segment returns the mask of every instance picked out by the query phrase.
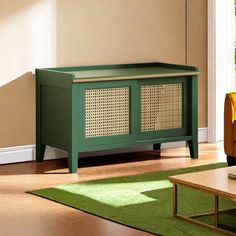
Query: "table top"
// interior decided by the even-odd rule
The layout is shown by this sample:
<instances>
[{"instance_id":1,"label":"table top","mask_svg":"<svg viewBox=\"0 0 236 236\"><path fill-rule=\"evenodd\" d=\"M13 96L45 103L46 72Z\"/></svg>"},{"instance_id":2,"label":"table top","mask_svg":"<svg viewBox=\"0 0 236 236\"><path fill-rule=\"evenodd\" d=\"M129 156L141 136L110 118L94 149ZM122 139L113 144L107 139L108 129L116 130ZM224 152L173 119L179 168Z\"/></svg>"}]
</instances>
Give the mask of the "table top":
<instances>
[{"instance_id":1,"label":"table top","mask_svg":"<svg viewBox=\"0 0 236 236\"><path fill-rule=\"evenodd\" d=\"M216 169L203 171L184 174L172 176L169 177L169 180L175 184L178 184L183 185L197 189L203 190L207 192L233 199L236 199L236 180L228 178L228 173L232 173L236 172L236 165L231 167L220 168Z\"/></svg>"}]
</instances>

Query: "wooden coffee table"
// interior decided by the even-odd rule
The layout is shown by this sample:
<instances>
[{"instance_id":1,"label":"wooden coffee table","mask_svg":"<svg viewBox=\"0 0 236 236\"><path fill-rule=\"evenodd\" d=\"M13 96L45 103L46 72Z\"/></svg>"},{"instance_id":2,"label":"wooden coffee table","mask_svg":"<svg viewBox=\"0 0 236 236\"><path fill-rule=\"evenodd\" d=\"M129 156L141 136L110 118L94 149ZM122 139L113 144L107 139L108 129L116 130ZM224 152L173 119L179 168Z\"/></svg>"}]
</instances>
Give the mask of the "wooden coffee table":
<instances>
[{"instance_id":1,"label":"wooden coffee table","mask_svg":"<svg viewBox=\"0 0 236 236\"><path fill-rule=\"evenodd\" d=\"M213 229L225 234L230 235L236 235L236 233L219 228L219 196L230 199L233 201L236 201L236 180L228 179L228 173L236 172L236 166L231 167L221 168L210 170L190 173L172 176L169 177L169 179L173 184L173 216L177 218L182 219L195 224L207 227L208 228ZM215 196L215 208L214 212L208 214L214 214L215 222L214 226L209 224L204 223L196 220L189 217L178 214L178 193L177 189L178 185L182 185L199 190L207 192Z\"/></svg>"}]
</instances>

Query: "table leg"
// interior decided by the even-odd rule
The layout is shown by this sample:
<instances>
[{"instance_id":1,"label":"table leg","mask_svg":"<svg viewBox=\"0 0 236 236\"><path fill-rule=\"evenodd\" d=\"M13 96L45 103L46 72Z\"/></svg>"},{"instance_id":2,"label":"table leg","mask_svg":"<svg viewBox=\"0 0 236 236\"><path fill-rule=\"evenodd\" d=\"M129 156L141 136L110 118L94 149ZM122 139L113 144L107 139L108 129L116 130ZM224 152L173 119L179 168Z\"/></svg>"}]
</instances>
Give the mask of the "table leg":
<instances>
[{"instance_id":1,"label":"table leg","mask_svg":"<svg viewBox=\"0 0 236 236\"><path fill-rule=\"evenodd\" d=\"M177 206L177 184L173 184L173 216L175 217L177 214L178 207Z\"/></svg>"},{"instance_id":2,"label":"table leg","mask_svg":"<svg viewBox=\"0 0 236 236\"><path fill-rule=\"evenodd\" d=\"M205 228L211 229L217 231L226 235L232 236L236 236L235 232L233 232L220 228L219 227L219 212L220 214L219 205L219 196L217 195L215 195L215 209L213 212L205 214L201 214L189 216L183 216L178 214L178 197L177 184L172 182L173 184L173 217L187 221L197 225L207 227ZM214 215L215 220L214 225L211 225L194 219L193 217L199 216L203 216L206 215Z\"/></svg>"},{"instance_id":3,"label":"table leg","mask_svg":"<svg viewBox=\"0 0 236 236\"><path fill-rule=\"evenodd\" d=\"M219 221L219 196L217 195L215 195L215 226L218 227Z\"/></svg>"}]
</instances>

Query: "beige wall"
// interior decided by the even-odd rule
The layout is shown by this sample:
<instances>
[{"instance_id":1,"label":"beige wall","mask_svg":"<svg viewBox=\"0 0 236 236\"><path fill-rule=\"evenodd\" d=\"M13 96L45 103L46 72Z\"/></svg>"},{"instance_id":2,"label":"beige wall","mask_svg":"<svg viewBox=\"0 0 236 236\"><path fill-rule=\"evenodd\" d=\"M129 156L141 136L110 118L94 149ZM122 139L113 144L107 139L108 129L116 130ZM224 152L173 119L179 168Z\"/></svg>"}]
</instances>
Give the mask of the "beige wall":
<instances>
[{"instance_id":1,"label":"beige wall","mask_svg":"<svg viewBox=\"0 0 236 236\"><path fill-rule=\"evenodd\" d=\"M203 72L200 79L199 100L199 127L206 127L206 87L207 83L206 72L206 0L189 0L188 13L188 36L186 41L186 27L185 0L91 0L20 0L1 0L0 5L0 63L1 67L0 74L0 147L22 145L35 143L34 78L31 72L37 67L81 65L160 61L183 64L187 61L189 64L198 65ZM186 52L186 42L188 46Z\"/></svg>"},{"instance_id":2,"label":"beige wall","mask_svg":"<svg viewBox=\"0 0 236 236\"><path fill-rule=\"evenodd\" d=\"M29 71L34 71L34 67L54 66L56 62L56 6L54 0L1 0L0 3L0 68L0 87L14 80Z\"/></svg>"},{"instance_id":3,"label":"beige wall","mask_svg":"<svg viewBox=\"0 0 236 236\"><path fill-rule=\"evenodd\" d=\"M207 0L188 0L187 26L187 64L198 66L200 70L199 83L198 82L199 88L199 96L198 100L199 104L198 114L199 122L199 127L207 127Z\"/></svg>"},{"instance_id":4,"label":"beige wall","mask_svg":"<svg viewBox=\"0 0 236 236\"><path fill-rule=\"evenodd\" d=\"M0 141L1 147L14 146L34 143L35 137L35 103L34 99L35 95L35 81L33 77L32 73L26 73L20 77L4 86L0 87Z\"/></svg>"},{"instance_id":5,"label":"beige wall","mask_svg":"<svg viewBox=\"0 0 236 236\"><path fill-rule=\"evenodd\" d=\"M104 64L155 61L167 61L175 63L185 63L185 0L113 0L70 0L69 2L64 0L58 0L57 11L57 61L59 65L94 64Z\"/></svg>"}]
</instances>

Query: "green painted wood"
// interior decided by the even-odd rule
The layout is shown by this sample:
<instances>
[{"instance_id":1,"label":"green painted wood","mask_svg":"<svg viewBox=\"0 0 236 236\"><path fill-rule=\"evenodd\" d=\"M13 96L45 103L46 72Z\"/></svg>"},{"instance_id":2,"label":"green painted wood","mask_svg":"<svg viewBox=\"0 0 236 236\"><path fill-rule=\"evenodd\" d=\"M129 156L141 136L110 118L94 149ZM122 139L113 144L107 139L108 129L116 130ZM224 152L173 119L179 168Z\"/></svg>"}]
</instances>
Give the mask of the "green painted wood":
<instances>
[{"instance_id":1,"label":"green painted wood","mask_svg":"<svg viewBox=\"0 0 236 236\"><path fill-rule=\"evenodd\" d=\"M186 76L165 77L165 74L171 73L175 73L179 74L193 72L193 75L199 70L195 67L161 63L142 63L140 64L108 65L77 67L68 67L41 69L36 69L36 161L42 161L44 156L45 144L68 151L68 164L69 170L72 174L77 171L79 153L86 151L93 151L143 145L146 144L154 144L154 149L159 148L163 142L188 141L192 158L198 158L197 129L197 76ZM115 88L128 87L130 92L130 133L124 135L106 136L91 138L85 138L85 89ZM143 84L158 83L177 83L175 82L183 83L183 127L180 129L173 129L148 132L140 132L141 109L140 102L140 86ZM156 74L163 75L163 77L154 79L140 79L90 82L78 83L72 83L77 77L82 78L132 76L148 75Z\"/></svg>"},{"instance_id":2,"label":"green painted wood","mask_svg":"<svg viewBox=\"0 0 236 236\"><path fill-rule=\"evenodd\" d=\"M141 140L137 140L134 142L116 143L111 144L104 148L104 145L85 146L81 146L80 148L80 152L99 151L106 150L110 150L114 149L119 148L133 147L142 145L160 143L165 143L183 141L187 141L192 139L192 137L190 136L177 136L179 137L165 138L153 139Z\"/></svg>"},{"instance_id":3,"label":"green painted wood","mask_svg":"<svg viewBox=\"0 0 236 236\"><path fill-rule=\"evenodd\" d=\"M42 162L44 158L45 147L46 146L42 144L41 137L41 118L40 120L41 112L41 106L40 99L41 101L40 90L40 81L39 83L40 78L40 74L36 69L36 161L38 162Z\"/></svg>"},{"instance_id":4,"label":"green painted wood","mask_svg":"<svg viewBox=\"0 0 236 236\"><path fill-rule=\"evenodd\" d=\"M117 77L126 76L155 75L161 75L166 74L164 75L172 74L176 74L192 72L186 70L180 69L170 68L172 69L165 67L161 67L157 66L152 68L147 67L141 68L128 68L110 69L106 69L100 70L102 69L92 70L76 71L72 71L66 72L75 76L75 79L95 78Z\"/></svg>"},{"instance_id":5,"label":"green painted wood","mask_svg":"<svg viewBox=\"0 0 236 236\"><path fill-rule=\"evenodd\" d=\"M139 64L133 64L111 65L88 66L78 67L71 67L51 68L46 70L73 75L73 79L84 79L103 78L128 76L153 75L163 75L163 77L168 77L168 74L176 74L176 75L185 73L189 74L190 73L195 73L199 71L196 67L171 64L161 63L141 63Z\"/></svg>"},{"instance_id":6,"label":"green painted wood","mask_svg":"<svg viewBox=\"0 0 236 236\"><path fill-rule=\"evenodd\" d=\"M67 146L68 134L68 130L67 126L68 120L67 103L65 98L66 96L67 90L62 88L54 87L45 85L41 85L41 108L43 111L40 116L41 124L40 123L41 129L41 139L47 142L52 142L56 143L61 146Z\"/></svg>"},{"instance_id":7,"label":"green painted wood","mask_svg":"<svg viewBox=\"0 0 236 236\"><path fill-rule=\"evenodd\" d=\"M38 162L42 162L44 160L44 156L46 145L40 143L36 145L36 161Z\"/></svg>"},{"instance_id":8,"label":"green painted wood","mask_svg":"<svg viewBox=\"0 0 236 236\"><path fill-rule=\"evenodd\" d=\"M73 74L65 73L63 73L59 71L54 71L43 69L36 69L36 80L38 84L41 84L54 86L64 88L69 88L73 82L74 78L75 79Z\"/></svg>"},{"instance_id":9,"label":"green painted wood","mask_svg":"<svg viewBox=\"0 0 236 236\"><path fill-rule=\"evenodd\" d=\"M155 151L159 151L154 154L158 157L162 156L161 155L161 143L156 143L154 144L153 145L153 150Z\"/></svg>"},{"instance_id":10,"label":"green painted wood","mask_svg":"<svg viewBox=\"0 0 236 236\"><path fill-rule=\"evenodd\" d=\"M198 158L198 95L197 97L198 91L198 81L196 76L194 76L192 77L191 90L191 94L190 98L191 102L190 101L191 106L191 110L190 114L191 120L191 131L192 139L188 141L190 152L191 157L194 158Z\"/></svg>"},{"instance_id":11,"label":"green painted wood","mask_svg":"<svg viewBox=\"0 0 236 236\"><path fill-rule=\"evenodd\" d=\"M155 143L157 144L153 144L153 150L161 150L161 143Z\"/></svg>"},{"instance_id":12,"label":"green painted wood","mask_svg":"<svg viewBox=\"0 0 236 236\"><path fill-rule=\"evenodd\" d=\"M36 69L36 161L42 161L44 158L45 145L48 145L65 150L67 150L68 129L67 125L68 121L68 103L65 99L68 93L68 89L72 86L73 75L66 74L58 72L54 72L42 69Z\"/></svg>"},{"instance_id":13,"label":"green painted wood","mask_svg":"<svg viewBox=\"0 0 236 236\"><path fill-rule=\"evenodd\" d=\"M77 150L73 146L69 148L68 153L68 164L69 172L71 173L75 173L77 172L78 164L78 160L79 154Z\"/></svg>"},{"instance_id":14,"label":"green painted wood","mask_svg":"<svg viewBox=\"0 0 236 236\"><path fill-rule=\"evenodd\" d=\"M79 129L78 124L79 126L79 121L78 117L79 111L79 106L80 104L78 99L79 95L76 90L74 86L72 86L67 90L68 92L66 98L67 102L68 114L69 115L68 120L67 126L68 132L68 146L67 150L68 156L68 162L69 172L72 173L77 173L78 163L79 152L78 148L79 142L79 138L78 133Z\"/></svg>"},{"instance_id":15,"label":"green painted wood","mask_svg":"<svg viewBox=\"0 0 236 236\"><path fill-rule=\"evenodd\" d=\"M139 63L129 64L101 65L85 66L65 67L48 68L44 70L49 70L61 72L81 71L101 70L112 69L116 70L117 69L132 69L145 68L162 67L172 69L178 69L187 71L198 72L199 70L197 67L185 65L172 64L166 63L156 62L153 62L149 63Z\"/></svg>"}]
</instances>

